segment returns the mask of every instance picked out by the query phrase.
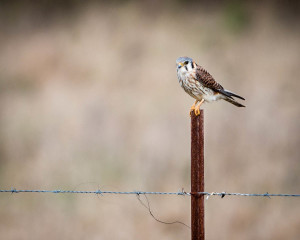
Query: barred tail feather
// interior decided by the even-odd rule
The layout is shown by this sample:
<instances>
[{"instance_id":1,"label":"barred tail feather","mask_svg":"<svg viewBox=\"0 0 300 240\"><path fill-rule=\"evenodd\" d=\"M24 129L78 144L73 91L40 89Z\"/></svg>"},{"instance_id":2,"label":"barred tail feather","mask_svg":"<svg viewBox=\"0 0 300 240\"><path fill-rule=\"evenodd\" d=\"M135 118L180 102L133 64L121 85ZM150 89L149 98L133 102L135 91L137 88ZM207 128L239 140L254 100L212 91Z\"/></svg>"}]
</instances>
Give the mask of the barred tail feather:
<instances>
[{"instance_id":1,"label":"barred tail feather","mask_svg":"<svg viewBox=\"0 0 300 240\"><path fill-rule=\"evenodd\" d=\"M245 107L245 106L234 100L230 98L224 98L224 100L238 107Z\"/></svg>"}]
</instances>

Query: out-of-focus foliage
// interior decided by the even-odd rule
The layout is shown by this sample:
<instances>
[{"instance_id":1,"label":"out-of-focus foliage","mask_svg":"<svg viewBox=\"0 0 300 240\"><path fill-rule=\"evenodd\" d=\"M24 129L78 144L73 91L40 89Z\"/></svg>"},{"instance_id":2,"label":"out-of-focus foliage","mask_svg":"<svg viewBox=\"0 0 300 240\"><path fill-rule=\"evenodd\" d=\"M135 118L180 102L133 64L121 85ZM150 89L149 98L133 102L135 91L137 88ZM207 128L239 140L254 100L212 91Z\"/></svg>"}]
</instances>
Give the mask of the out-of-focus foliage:
<instances>
[{"instance_id":1,"label":"out-of-focus foliage","mask_svg":"<svg viewBox=\"0 0 300 240\"><path fill-rule=\"evenodd\" d=\"M224 14L225 22L227 27L234 31L240 31L244 29L249 23L249 18L248 14L246 10L245 2L241 1L232 1L227 4L225 9L224 10Z\"/></svg>"}]
</instances>

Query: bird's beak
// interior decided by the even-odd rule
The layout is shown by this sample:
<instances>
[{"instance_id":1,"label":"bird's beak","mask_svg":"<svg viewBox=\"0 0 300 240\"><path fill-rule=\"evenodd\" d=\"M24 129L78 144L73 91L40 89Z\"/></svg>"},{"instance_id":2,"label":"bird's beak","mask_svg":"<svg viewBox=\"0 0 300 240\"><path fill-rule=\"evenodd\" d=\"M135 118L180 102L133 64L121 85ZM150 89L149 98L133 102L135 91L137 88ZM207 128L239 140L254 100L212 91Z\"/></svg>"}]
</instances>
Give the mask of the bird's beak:
<instances>
[{"instance_id":1,"label":"bird's beak","mask_svg":"<svg viewBox=\"0 0 300 240\"><path fill-rule=\"evenodd\" d=\"M177 67L180 68L183 66L183 63L179 62L181 63L178 63Z\"/></svg>"}]
</instances>

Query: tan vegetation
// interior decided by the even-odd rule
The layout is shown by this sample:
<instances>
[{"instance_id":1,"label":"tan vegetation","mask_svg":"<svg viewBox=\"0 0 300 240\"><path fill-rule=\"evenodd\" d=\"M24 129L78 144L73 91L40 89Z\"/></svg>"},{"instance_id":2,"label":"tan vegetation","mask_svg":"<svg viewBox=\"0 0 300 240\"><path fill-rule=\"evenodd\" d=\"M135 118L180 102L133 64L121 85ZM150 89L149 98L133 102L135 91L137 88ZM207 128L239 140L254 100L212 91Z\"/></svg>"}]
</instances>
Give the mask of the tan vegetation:
<instances>
[{"instance_id":1,"label":"tan vegetation","mask_svg":"<svg viewBox=\"0 0 300 240\"><path fill-rule=\"evenodd\" d=\"M299 193L300 175L300 124L299 94L300 80L300 28L291 22L286 22L267 6L249 7L244 18L234 18L235 13L222 8L210 8L208 12L201 4L182 10L182 6L150 9L130 2L116 5L88 5L66 15L59 14L48 19L27 8L11 18L2 16L2 30L0 44L0 188L35 189L113 190L177 191L182 188L189 192L190 144L189 109L193 101L178 85L174 63L178 56L188 55L206 68L222 85L246 98L246 109L239 109L223 101L205 106L206 191L271 193ZM133 196L104 196L35 194L0 194L0 239L145 239L190 239L190 230L180 225L164 225L155 221ZM299 199L219 197L211 197L206 203L206 239L262 239L267 240L298 239L300 234ZM164 222L178 220L190 224L190 197L149 196L153 213Z\"/></svg>"}]
</instances>

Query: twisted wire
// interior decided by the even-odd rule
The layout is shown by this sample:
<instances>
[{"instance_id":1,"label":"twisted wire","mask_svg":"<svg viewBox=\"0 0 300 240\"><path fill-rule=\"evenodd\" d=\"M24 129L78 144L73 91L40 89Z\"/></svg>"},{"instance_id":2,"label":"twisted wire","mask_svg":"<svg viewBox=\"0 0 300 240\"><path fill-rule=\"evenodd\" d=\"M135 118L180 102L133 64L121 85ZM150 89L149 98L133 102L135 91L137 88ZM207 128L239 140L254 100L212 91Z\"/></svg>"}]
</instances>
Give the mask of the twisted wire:
<instances>
[{"instance_id":1,"label":"twisted wire","mask_svg":"<svg viewBox=\"0 0 300 240\"><path fill-rule=\"evenodd\" d=\"M281 194L283 193L276 194L264 193L260 194L254 193L238 193L216 192L186 192L182 190L177 192L159 192L137 191L104 191L100 190L92 191L84 191L62 190L21 190L13 188L9 190L1 190L0 188L0 193L43 193L66 194L94 194L98 195L98 194L102 195L107 194L130 195L181 195L185 196L198 195L206 195L208 199L211 196L221 196L219 197L223 198L226 196L232 196L253 197L300 197L300 194Z\"/></svg>"}]
</instances>

